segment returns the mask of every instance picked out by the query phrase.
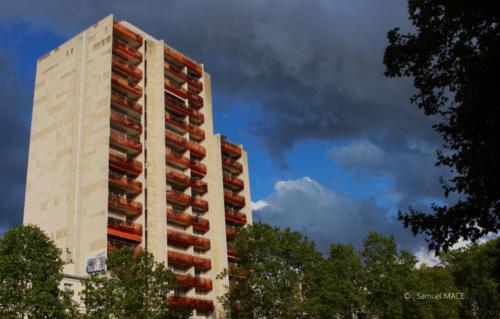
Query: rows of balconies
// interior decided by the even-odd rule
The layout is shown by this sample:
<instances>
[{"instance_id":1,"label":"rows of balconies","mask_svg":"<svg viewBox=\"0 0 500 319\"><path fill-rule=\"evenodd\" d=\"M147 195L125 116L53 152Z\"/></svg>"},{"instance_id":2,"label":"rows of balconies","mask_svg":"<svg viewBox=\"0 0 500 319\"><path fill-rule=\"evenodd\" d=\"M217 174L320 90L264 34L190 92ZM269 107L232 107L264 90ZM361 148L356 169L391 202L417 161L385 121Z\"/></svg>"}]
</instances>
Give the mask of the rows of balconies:
<instances>
[{"instance_id":1,"label":"rows of balconies","mask_svg":"<svg viewBox=\"0 0 500 319\"><path fill-rule=\"evenodd\" d=\"M204 104L203 99L201 96L195 94L189 93L187 96L189 104L189 106L197 110L201 109L202 108Z\"/></svg>"},{"instance_id":2,"label":"rows of balconies","mask_svg":"<svg viewBox=\"0 0 500 319\"><path fill-rule=\"evenodd\" d=\"M199 125L204 123L204 114L192 108L188 108L187 110L189 115L190 115L191 121Z\"/></svg>"},{"instance_id":3,"label":"rows of balconies","mask_svg":"<svg viewBox=\"0 0 500 319\"><path fill-rule=\"evenodd\" d=\"M127 194L136 195L142 192L142 183L133 179L129 177L124 174L120 174L110 171L108 181L109 181L109 185L115 188L119 189Z\"/></svg>"},{"instance_id":4,"label":"rows of balconies","mask_svg":"<svg viewBox=\"0 0 500 319\"><path fill-rule=\"evenodd\" d=\"M139 243L120 239L111 237L108 236L107 241L107 248L108 252L114 249L120 249L126 247L130 248L134 252L134 256L142 252L142 247L139 246Z\"/></svg>"},{"instance_id":5,"label":"rows of balconies","mask_svg":"<svg viewBox=\"0 0 500 319\"><path fill-rule=\"evenodd\" d=\"M168 182L185 188L189 186L190 186L199 193L203 193L202 194L207 192L207 186L206 182L202 181L203 180L193 178L193 179L186 175L180 172L171 170L173 171L171 171L167 172L166 177Z\"/></svg>"},{"instance_id":6,"label":"rows of balconies","mask_svg":"<svg viewBox=\"0 0 500 319\"><path fill-rule=\"evenodd\" d=\"M223 182L230 185L235 188L239 190L242 190L244 187L244 181L228 173L223 172Z\"/></svg>"},{"instance_id":7,"label":"rows of balconies","mask_svg":"<svg viewBox=\"0 0 500 319\"><path fill-rule=\"evenodd\" d=\"M132 81L140 81L142 78L143 74L142 70L122 60L117 57L113 56L112 59L112 67L113 71L118 73Z\"/></svg>"},{"instance_id":8,"label":"rows of balconies","mask_svg":"<svg viewBox=\"0 0 500 319\"><path fill-rule=\"evenodd\" d=\"M196 160L192 160L182 155L177 154L171 150L167 149L165 154L167 162L172 165L177 167L183 169L191 168L193 172L197 173L197 174L202 176L206 175L206 165Z\"/></svg>"},{"instance_id":9,"label":"rows of balconies","mask_svg":"<svg viewBox=\"0 0 500 319\"><path fill-rule=\"evenodd\" d=\"M129 44L129 46L136 48L141 46L143 42L143 37L138 34L132 31L119 23L113 23L113 29L115 33L115 35L117 35Z\"/></svg>"},{"instance_id":10,"label":"rows of balconies","mask_svg":"<svg viewBox=\"0 0 500 319\"><path fill-rule=\"evenodd\" d=\"M242 153L242 152L241 148L237 145L232 143L226 142L228 141L221 140L221 145L222 151L230 156L238 158L241 157Z\"/></svg>"},{"instance_id":11,"label":"rows of balconies","mask_svg":"<svg viewBox=\"0 0 500 319\"><path fill-rule=\"evenodd\" d=\"M226 234L228 238L233 238L237 237L238 233L239 232L237 227L227 226L226 229Z\"/></svg>"},{"instance_id":12,"label":"rows of balconies","mask_svg":"<svg viewBox=\"0 0 500 319\"><path fill-rule=\"evenodd\" d=\"M192 287L201 290L212 290L213 286L212 281L211 279L188 275L180 274L176 274L175 277L175 283L179 285L179 286L188 287Z\"/></svg>"},{"instance_id":13,"label":"rows of balconies","mask_svg":"<svg viewBox=\"0 0 500 319\"><path fill-rule=\"evenodd\" d=\"M234 205L240 207L246 206L245 205L245 197L242 196L228 190L224 190L224 197L225 201L229 202Z\"/></svg>"},{"instance_id":14,"label":"rows of balconies","mask_svg":"<svg viewBox=\"0 0 500 319\"><path fill-rule=\"evenodd\" d=\"M198 236L191 235L186 233L172 230L168 228L167 233L167 237L168 243L177 246L184 247L184 248L192 246L199 249L205 250L210 249L210 241L209 239Z\"/></svg>"},{"instance_id":15,"label":"rows of balconies","mask_svg":"<svg viewBox=\"0 0 500 319\"><path fill-rule=\"evenodd\" d=\"M140 215L142 212L142 203L126 198L126 196L122 196L118 194L112 193L110 191L108 199L108 209L118 211L127 215Z\"/></svg>"},{"instance_id":16,"label":"rows of balconies","mask_svg":"<svg viewBox=\"0 0 500 319\"><path fill-rule=\"evenodd\" d=\"M168 144L176 148L180 149L185 150L187 146L187 141L186 139L175 134L167 130L165 130L165 139L167 143Z\"/></svg>"},{"instance_id":17,"label":"rows of balconies","mask_svg":"<svg viewBox=\"0 0 500 319\"><path fill-rule=\"evenodd\" d=\"M189 124L183 120L184 119L178 117L171 114L165 114L165 122L168 127L178 132L183 133L184 133L189 130Z\"/></svg>"},{"instance_id":18,"label":"rows of balconies","mask_svg":"<svg viewBox=\"0 0 500 319\"><path fill-rule=\"evenodd\" d=\"M111 78L112 84L117 86L120 90L125 92L126 93L128 97L137 98L141 97L143 92L143 89L135 83L124 78L115 73L112 73Z\"/></svg>"},{"instance_id":19,"label":"rows of balconies","mask_svg":"<svg viewBox=\"0 0 500 319\"><path fill-rule=\"evenodd\" d=\"M113 43L113 52L134 64L137 64L141 62L143 57L141 52L136 49L131 48L125 43L120 41L114 40Z\"/></svg>"},{"instance_id":20,"label":"rows of balconies","mask_svg":"<svg viewBox=\"0 0 500 319\"><path fill-rule=\"evenodd\" d=\"M187 79L189 90L191 90L195 92L196 93L200 93L203 89L203 84L199 80L194 77L190 76L188 76Z\"/></svg>"},{"instance_id":21,"label":"rows of balconies","mask_svg":"<svg viewBox=\"0 0 500 319\"><path fill-rule=\"evenodd\" d=\"M185 99L186 98L188 97L188 91L184 88L175 84L171 81L169 79L165 79L164 82L164 88L169 92L173 93L178 96Z\"/></svg>"},{"instance_id":22,"label":"rows of balconies","mask_svg":"<svg viewBox=\"0 0 500 319\"><path fill-rule=\"evenodd\" d=\"M212 299L205 299L195 298L183 296L171 296L167 299L172 306L185 307L190 307L195 309L201 312L210 312L214 310L214 305Z\"/></svg>"},{"instance_id":23,"label":"rows of balconies","mask_svg":"<svg viewBox=\"0 0 500 319\"><path fill-rule=\"evenodd\" d=\"M167 201L171 203L174 203L179 205L186 206L192 205L193 207L198 209L202 211L207 211L208 209L208 203L207 201L197 197L194 197L194 198L187 194L174 190L169 190L171 191L167 191Z\"/></svg>"},{"instance_id":24,"label":"rows of balconies","mask_svg":"<svg viewBox=\"0 0 500 319\"><path fill-rule=\"evenodd\" d=\"M187 73L183 72L181 67L176 67L174 64L166 62L164 64L164 69L165 73L169 78L173 78L176 82L183 83L187 81Z\"/></svg>"},{"instance_id":25,"label":"rows of balconies","mask_svg":"<svg viewBox=\"0 0 500 319\"><path fill-rule=\"evenodd\" d=\"M235 211L230 209L226 209L225 211L225 215L226 219L227 220L235 224L242 225L246 224L247 220L246 215L243 213Z\"/></svg>"},{"instance_id":26,"label":"rows of balconies","mask_svg":"<svg viewBox=\"0 0 500 319\"><path fill-rule=\"evenodd\" d=\"M110 135L110 140L111 144L116 146L119 148L124 150L128 153L135 155L142 152L142 146L141 142L137 139L130 137L128 134L114 130L111 130Z\"/></svg>"},{"instance_id":27,"label":"rows of balconies","mask_svg":"<svg viewBox=\"0 0 500 319\"><path fill-rule=\"evenodd\" d=\"M196 256L191 255L174 251L168 250L167 257L168 255L168 262L173 264L177 264L183 266L191 267L192 266L198 269L203 270L207 270L211 269L211 260L207 258Z\"/></svg>"},{"instance_id":28,"label":"rows of balconies","mask_svg":"<svg viewBox=\"0 0 500 319\"><path fill-rule=\"evenodd\" d=\"M133 119L128 116L115 111L111 111L111 116L110 114L111 122L130 133L135 134L141 134L142 132L142 124L139 122Z\"/></svg>"},{"instance_id":29,"label":"rows of balconies","mask_svg":"<svg viewBox=\"0 0 500 319\"><path fill-rule=\"evenodd\" d=\"M118 153L110 152L109 157L109 163L110 167L115 169L128 175L133 177L137 177L142 171L142 163L136 160L128 158L127 156Z\"/></svg>"},{"instance_id":30,"label":"rows of balconies","mask_svg":"<svg viewBox=\"0 0 500 319\"><path fill-rule=\"evenodd\" d=\"M207 184L203 180L194 178L191 179L191 184L190 184L192 188L193 189L197 192L203 194L205 194L208 190Z\"/></svg>"},{"instance_id":31,"label":"rows of balconies","mask_svg":"<svg viewBox=\"0 0 500 319\"><path fill-rule=\"evenodd\" d=\"M114 236L118 237L137 242L142 242L142 231L143 230L142 225L131 222L108 217L108 234Z\"/></svg>"},{"instance_id":32,"label":"rows of balconies","mask_svg":"<svg viewBox=\"0 0 500 319\"><path fill-rule=\"evenodd\" d=\"M131 113L138 116L142 115L142 105L129 99L126 97L117 94L117 93L113 92L111 96L111 101L113 105L123 108L123 110L129 113Z\"/></svg>"},{"instance_id":33,"label":"rows of balconies","mask_svg":"<svg viewBox=\"0 0 500 319\"><path fill-rule=\"evenodd\" d=\"M223 167L228 168L232 173L239 174L242 172L242 164L228 157L223 157L222 161Z\"/></svg>"},{"instance_id":34,"label":"rows of balconies","mask_svg":"<svg viewBox=\"0 0 500 319\"><path fill-rule=\"evenodd\" d=\"M171 111L176 112L183 115L188 115L189 113L189 108L182 102L166 94L165 98L166 106L167 110Z\"/></svg>"},{"instance_id":35,"label":"rows of balconies","mask_svg":"<svg viewBox=\"0 0 500 319\"><path fill-rule=\"evenodd\" d=\"M167 208L167 221L171 223L179 225L186 226L192 225L193 228L201 232L205 232L209 230L209 221L201 217L179 212L174 212Z\"/></svg>"},{"instance_id":36,"label":"rows of balconies","mask_svg":"<svg viewBox=\"0 0 500 319\"><path fill-rule=\"evenodd\" d=\"M164 50L165 58L170 61L174 62L179 65L184 66L185 66L193 72L194 72L197 77L201 77L202 73L202 67L184 55L169 47L166 47Z\"/></svg>"},{"instance_id":37,"label":"rows of balconies","mask_svg":"<svg viewBox=\"0 0 500 319\"><path fill-rule=\"evenodd\" d=\"M200 141L204 140L205 136L205 134L204 130L201 129L195 125L189 124L188 130L191 138L195 140Z\"/></svg>"}]
</instances>

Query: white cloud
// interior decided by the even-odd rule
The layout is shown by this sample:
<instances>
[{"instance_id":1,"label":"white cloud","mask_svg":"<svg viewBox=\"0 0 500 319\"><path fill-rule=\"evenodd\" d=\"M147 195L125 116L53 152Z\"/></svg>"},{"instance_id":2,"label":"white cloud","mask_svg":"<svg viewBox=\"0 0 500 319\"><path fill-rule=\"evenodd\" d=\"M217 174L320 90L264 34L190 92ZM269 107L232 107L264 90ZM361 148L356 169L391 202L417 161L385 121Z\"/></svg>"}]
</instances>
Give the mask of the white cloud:
<instances>
[{"instance_id":1,"label":"white cloud","mask_svg":"<svg viewBox=\"0 0 500 319\"><path fill-rule=\"evenodd\" d=\"M256 202L251 201L251 207L253 211L260 210L265 207L268 206L268 203L263 200L260 200Z\"/></svg>"}]
</instances>

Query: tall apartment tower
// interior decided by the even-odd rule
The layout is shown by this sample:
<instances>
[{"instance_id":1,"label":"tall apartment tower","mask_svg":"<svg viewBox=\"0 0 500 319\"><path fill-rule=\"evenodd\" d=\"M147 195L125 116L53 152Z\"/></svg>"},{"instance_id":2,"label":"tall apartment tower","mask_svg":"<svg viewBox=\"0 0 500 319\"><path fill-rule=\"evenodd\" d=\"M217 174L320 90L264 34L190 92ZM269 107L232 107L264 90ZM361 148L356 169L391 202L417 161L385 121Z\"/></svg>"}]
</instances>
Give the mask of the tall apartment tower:
<instances>
[{"instance_id":1,"label":"tall apartment tower","mask_svg":"<svg viewBox=\"0 0 500 319\"><path fill-rule=\"evenodd\" d=\"M176 272L176 281L182 288L170 297L170 303L194 308L196 317L220 318L221 306L216 299L227 289L228 278L220 279L216 276L238 259L230 243L242 225L252 223L247 156L241 145L230 143L223 136L213 133L211 81L203 66L124 20L117 23L111 14L38 60L35 87L25 202L24 223L38 225L52 238L63 253L64 272L66 280L82 278L95 271L103 270L103 261L111 248L127 246L148 251Z\"/></svg>"}]
</instances>

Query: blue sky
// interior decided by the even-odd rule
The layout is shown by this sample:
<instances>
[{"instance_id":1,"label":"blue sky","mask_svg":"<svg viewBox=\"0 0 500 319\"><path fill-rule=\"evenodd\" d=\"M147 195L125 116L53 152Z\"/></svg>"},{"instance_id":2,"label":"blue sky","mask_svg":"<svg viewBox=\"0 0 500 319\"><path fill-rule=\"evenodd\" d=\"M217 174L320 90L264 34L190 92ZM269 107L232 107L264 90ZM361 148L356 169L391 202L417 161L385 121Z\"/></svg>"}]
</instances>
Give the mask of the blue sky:
<instances>
[{"instance_id":1,"label":"blue sky","mask_svg":"<svg viewBox=\"0 0 500 319\"><path fill-rule=\"evenodd\" d=\"M442 197L438 176L448 177L450 173L434 166L435 152L441 141L431 128L432 122L408 101L413 91L410 79L386 79L382 59L387 31L396 26L409 29L405 1L385 0L375 3L369 0L343 1L317 1L295 0L270 7L266 1L234 1L229 4L216 1L209 5L202 1L152 1L145 4L132 1L53 1L39 2L22 0L14 7L6 7L0 15L0 72L4 80L0 87L3 96L1 130L9 132L1 151L12 153L3 160L0 178L10 200L1 206L0 228L6 229L21 222L33 85L36 59L111 12L119 19L125 19L205 64L206 70L212 74L215 130L224 133L231 140L243 143L249 155L252 201L256 204L254 214L257 220L301 231L316 241L324 251L330 242L352 243L358 247L369 230L395 236L402 248L419 251L426 245L423 239L413 237L394 217L396 212L411 205L424 209Z\"/></svg>"}]
</instances>

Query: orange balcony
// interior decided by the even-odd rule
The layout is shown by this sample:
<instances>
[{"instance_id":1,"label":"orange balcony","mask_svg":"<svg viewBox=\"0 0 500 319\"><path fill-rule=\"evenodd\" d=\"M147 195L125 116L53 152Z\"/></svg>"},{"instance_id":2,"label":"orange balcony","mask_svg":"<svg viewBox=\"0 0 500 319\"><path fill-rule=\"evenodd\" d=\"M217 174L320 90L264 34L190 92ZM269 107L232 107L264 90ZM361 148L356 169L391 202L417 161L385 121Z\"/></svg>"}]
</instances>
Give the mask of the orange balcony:
<instances>
[{"instance_id":1,"label":"orange balcony","mask_svg":"<svg viewBox=\"0 0 500 319\"><path fill-rule=\"evenodd\" d=\"M207 171L206 165L200 162L195 160L191 160L191 163L190 168L196 173L200 175L205 176Z\"/></svg>"},{"instance_id":2,"label":"orange balcony","mask_svg":"<svg viewBox=\"0 0 500 319\"><path fill-rule=\"evenodd\" d=\"M245 206L245 199L243 196L239 195L227 190L224 190L224 200L233 204L239 207L241 207Z\"/></svg>"},{"instance_id":3,"label":"orange balcony","mask_svg":"<svg viewBox=\"0 0 500 319\"><path fill-rule=\"evenodd\" d=\"M167 182L168 182L172 184L179 185L183 187L188 187L191 183L191 177L187 176L182 173L175 171L170 171L166 173Z\"/></svg>"},{"instance_id":4,"label":"orange balcony","mask_svg":"<svg viewBox=\"0 0 500 319\"><path fill-rule=\"evenodd\" d=\"M165 121L168 127L180 133L184 133L189 129L189 125L186 122L179 118L171 115L172 114L165 114Z\"/></svg>"},{"instance_id":5,"label":"orange balcony","mask_svg":"<svg viewBox=\"0 0 500 319\"><path fill-rule=\"evenodd\" d=\"M199 179L191 179L191 187L197 192L203 194L207 192L208 191L207 184L203 181Z\"/></svg>"},{"instance_id":6,"label":"orange balcony","mask_svg":"<svg viewBox=\"0 0 500 319\"><path fill-rule=\"evenodd\" d=\"M166 95L165 99L166 103L166 108L168 111L183 115L185 115L184 116L189 114L189 110L187 106L183 103L180 102L173 98Z\"/></svg>"},{"instance_id":7,"label":"orange balcony","mask_svg":"<svg viewBox=\"0 0 500 319\"><path fill-rule=\"evenodd\" d=\"M203 278L196 276L187 275L181 274L176 274L175 277L175 283L176 283L181 286L188 287L193 287L202 290L212 290L213 286L211 280L207 278Z\"/></svg>"},{"instance_id":8,"label":"orange balcony","mask_svg":"<svg viewBox=\"0 0 500 319\"><path fill-rule=\"evenodd\" d=\"M190 159L184 156L177 154L173 152L169 149L167 149L165 154L167 163L168 163L174 166L184 169L188 168L190 165Z\"/></svg>"},{"instance_id":9,"label":"orange balcony","mask_svg":"<svg viewBox=\"0 0 500 319\"><path fill-rule=\"evenodd\" d=\"M142 105L138 103L134 102L130 100L125 97L113 93L111 97L111 103L117 106L122 107L128 112L132 112L134 114L138 115L142 115Z\"/></svg>"},{"instance_id":10,"label":"orange balcony","mask_svg":"<svg viewBox=\"0 0 500 319\"><path fill-rule=\"evenodd\" d=\"M115 85L128 94L135 98L138 98L142 96L143 91L141 87L132 82L130 82L126 79L121 77L115 73L112 73L111 78L113 86L114 85Z\"/></svg>"},{"instance_id":11,"label":"orange balcony","mask_svg":"<svg viewBox=\"0 0 500 319\"><path fill-rule=\"evenodd\" d=\"M173 264L177 264L185 266L192 266L201 270L207 270L211 269L211 260L206 258L195 256L169 250L167 254L168 254L168 262Z\"/></svg>"},{"instance_id":12,"label":"orange balcony","mask_svg":"<svg viewBox=\"0 0 500 319\"><path fill-rule=\"evenodd\" d=\"M169 144L171 146L182 149L185 149L186 147L187 142L186 139L179 136L167 130L165 132L165 139L168 145Z\"/></svg>"},{"instance_id":13,"label":"orange balcony","mask_svg":"<svg viewBox=\"0 0 500 319\"><path fill-rule=\"evenodd\" d=\"M249 272L241 267L237 266L237 264L233 262L229 262L228 267L228 272L231 277L234 277L243 278L249 275Z\"/></svg>"},{"instance_id":14,"label":"orange balcony","mask_svg":"<svg viewBox=\"0 0 500 319\"><path fill-rule=\"evenodd\" d=\"M112 61L112 67L114 71L130 79L132 79L136 81L140 81L142 78L143 74L142 70L136 67L131 65L126 62L119 59L113 56Z\"/></svg>"},{"instance_id":15,"label":"orange balcony","mask_svg":"<svg viewBox=\"0 0 500 319\"><path fill-rule=\"evenodd\" d=\"M188 141L187 144L188 149L193 153L203 158L206 154L206 152L205 148L197 143L192 141Z\"/></svg>"},{"instance_id":16,"label":"orange balcony","mask_svg":"<svg viewBox=\"0 0 500 319\"><path fill-rule=\"evenodd\" d=\"M167 201L169 202L176 203L182 205L187 206L191 204L191 196L174 190L169 190L171 191L167 191Z\"/></svg>"},{"instance_id":17,"label":"orange balcony","mask_svg":"<svg viewBox=\"0 0 500 319\"><path fill-rule=\"evenodd\" d=\"M111 111L111 115L110 116L111 122L128 131L129 132L133 133L138 134L142 133L142 125L141 123L134 120L127 116L117 112L113 111Z\"/></svg>"},{"instance_id":18,"label":"orange balcony","mask_svg":"<svg viewBox=\"0 0 500 319\"><path fill-rule=\"evenodd\" d=\"M237 254L236 249L232 246L227 246L227 250L228 258L235 259L237 258Z\"/></svg>"},{"instance_id":19,"label":"orange balcony","mask_svg":"<svg viewBox=\"0 0 500 319\"><path fill-rule=\"evenodd\" d=\"M169 78L173 78L176 81L180 83L184 83L187 79L187 74L184 72L179 68L167 62L165 62L164 66L164 70L166 74Z\"/></svg>"},{"instance_id":20,"label":"orange balcony","mask_svg":"<svg viewBox=\"0 0 500 319\"><path fill-rule=\"evenodd\" d=\"M207 201L197 197L196 197L192 199L192 203L191 203L193 207L198 209L204 212L206 212L208 209L208 203Z\"/></svg>"},{"instance_id":21,"label":"orange balcony","mask_svg":"<svg viewBox=\"0 0 500 319\"><path fill-rule=\"evenodd\" d=\"M142 212L142 204L133 200L131 200L113 193L110 193L108 199L108 208L110 209L119 211L128 215L140 215Z\"/></svg>"},{"instance_id":22,"label":"orange balcony","mask_svg":"<svg viewBox=\"0 0 500 319\"><path fill-rule=\"evenodd\" d=\"M126 156L119 154L110 152L109 157L109 166L125 174L136 177L142 172L142 163L136 160L130 159Z\"/></svg>"},{"instance_id":23,"label":"orange balcony","mask_svg":"<svg viewBox=\"0 0 500 319\"><path fill-rule=\"evenodd\" d=\"M197 110L203 107L204 103L203 102L203 98L197 95L193 94L188 94L189 106L190 106Z\"/></svg>"},{"instance_id":24,"label":"orange balcony","mask_svg":"<svg viewBox=\"0 0 500 319\"><path fill-rule=\"evenodd\" d=\"M115 22L114 24L113 22L113 29L116 33L122 37L128 41L126 42L130 42L137 47L141 47L143 40L142 36L141 36L124 26L120 24Z\"/></svg>"},{"instance_id":25,"label":"orange balcony","mask_svg":"<svg viewBox=\"0 0 500 319\"><path fill-rule=\"evenodd\" d=\"M195 78L191 76L188 76L187 78L189 89L197 93L200 93L203 89L203 84Z\"/></svg>"},{"instance_id":26,"label":"orange balcony","mask_svg":"<svg viewBox=\"0 0 500 319\"><path fill-rule=\"evenodd\" d=\"M170 60L176 61L178 64L185 65L199 76L201 76L202 72L202 67L184 55L169 47L166 47L164 50L165 57Z\"/></svg>"},{"instance_id":27,"label":"orange balcony","mask_svg":"<svg viewBox=\"0 0 500 319\"><path fill-rule=\"evenodd\" d=\"M228 209L226 209L225 214L226 220L227 220L239 225L242 225L246 224L247 220L247 218L245 214L235 211Z\"/></svg>"},{"instance_id":28,"label":"orange balcony","mask_svg":"<svg viewBox=\"0 0 500 319\"><path fill-rule=\"evenodd\" d=\"M210 240L206 238L195 236L182 232L172 230L168 229L167 234L168 243L176 246L185 247L193 246L200 249L206 250L210 248Z\"/></svg>"},{"instance_id":29,"label":"orange balcony","mask_svg":"<svg viewBox=\"0 0 500 319\"><path fill-rule=\"evenodd\" d=\"M200 231L205 232L209 230L209 221L206 219L192 215L184 213L178 213L171 210L167 208L167 221L174 224L185 226L192 225L195 229Z\"/></svg>"},{"instance_id":30,"label":"orange balcony","mask_svg":"<svg viewBox=\"0 0 500 319\"><path fill-rule=\"evenodd\" d=\"M136 195L142 192L142 183L130 178L125 175L119 174L113 172L109 172L109 178L108 176L109 185L119 189L123 191L128 194Z\"/></svg>"},{"instance_id":31,"label":"orange balcony","mask_svg":"<svg viewBox=\"0 0 500 319\"><path fill-rule=\"evenodd\" d=\"M170 296L168 299L170 305L180 307L190 307L195 309L201 312L212 312L214 309L214 305L212 300L208 299L193 298L189 297L181 296Z\"/></svg>"},{"instance_id":32,"label":"orange balcony","mask_svg":"<svg viewBox=\"0 0 500 319\"><path fill-rule=\"evenodd\" d=\"M244 181L228 173L223 173L223 182L230 185L239 190L243 189L244 187Z\"/></svg>"},{"instance_id":33,"label":"orange balcony","mask_svg":"<svg viewBox=\"0 0 500 319\"><path fill-rule=\"evenodd\" d=\"M142 247L139 246L137 242L128 241L115 238L108 237L107 242L107 248L108 252L114 249L120 249L126 247L130 248L134 251L134 255L136 255L142 252Z\"/></svg>"},{"instance_id":34,"label":"orange balcony","mask_svg":"<svg viewBox=\"0 0 500 319\"><path fill-rule=\"evenodd\" d=\"M223 152L227 154L238 158L241 157L242 153L241 148L238 146L232 143L222 140L221 143L221 147Z\"/></svg>"},{"instance_id":35,"label":"orange balcony","mask_svg":"<svg viewBox=\"0 0 500 319\"><path fill-rule=\"evenodd\" d=\"M114 236L118 237L137 242L142 242L142 225L127 221L120 220L113 218L108 217L108 224L107 228L108 230L108 234Z\"/></svg>"},{"instance_id":36,"label":"orange balcony","mask_svg":"<svg viewBox=\"0 0 500 319\"><path fill-rule=\"evenodd\" d=\"M188 128L190 136L190 138L194 139L195 140L200 141L204 140L205 136L205 134L204 130L201 129L195 125L191 124L189 124L189 128Z\"/></svg>"},{"instance_id":37,"label":"orange balcony","mask_svg":"<svg viewBox=\"0 0 500 319\"><path fill-rule=\"evenodd\" d=\"M238 229L235 227L227 227L226 230L226 234L228 238L235 238L238 234Z\"/></svg>"},{"instance_id":38,"label":"orange balcony","mask_svg":"<svg viewBox=\"0 0 500 319\"><path fill-rule=\"evenodd\" d=\"M167 80L164 81L164 88L169 92L173 93L182 98L187 98L188 92L187 94L187 90L181 87L177 86L167 79Z\"/></svg>"},{"instance_id":39,"label":"orange balcony","mask_svg":"<svg viewBox=\"0 0 500 319\"><path fill-rule=\"evenodd\" d=\"M138 153L142 152L142 145L138 139L131 138L130 136L124 133L118 131L112 130L111 129L110 136L110 143L134 155L138 154Z\"/></svg>"},{"instance_id":40,"label":"orange balcony","mask_svg":"<svg viewBox=\"0 0 500 319\"><path fill-rule=\"evenodd\" d=\"M240 174L242 171L242 164L228 157L223 157L222 163L223 165L223 167L225 167L231 170L231 172L238 174Z\"/></svg>"},{"instance_id":41,"label":"orange balcony","mask_svg":"<svg viewBox=\"0 0 500 319\"><path fill-rule=\"evenodd\" d=\"M192 108L188 108L188 111L189 113L191 121L197 124L201 124L204 123L204 114Z\"/></svg>"},{"instance_id":42,"label":"orange balcony","mask_svg":"<svg viewBox=\"0 0 500 319\"><path fill-rule=\"evenodd\" d=\"M135 64L142 62L142 57L143 59L142 53L135 49L130 48L127 44L119 41L114 40L116 41L113 41L113 52Z\"/></svg>"}]
</instances>

